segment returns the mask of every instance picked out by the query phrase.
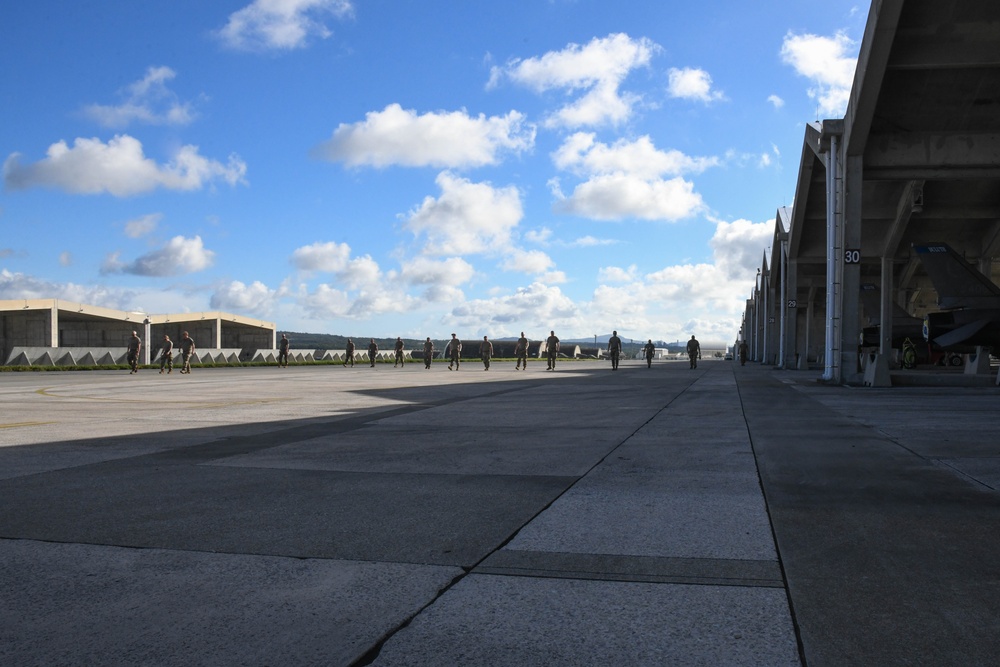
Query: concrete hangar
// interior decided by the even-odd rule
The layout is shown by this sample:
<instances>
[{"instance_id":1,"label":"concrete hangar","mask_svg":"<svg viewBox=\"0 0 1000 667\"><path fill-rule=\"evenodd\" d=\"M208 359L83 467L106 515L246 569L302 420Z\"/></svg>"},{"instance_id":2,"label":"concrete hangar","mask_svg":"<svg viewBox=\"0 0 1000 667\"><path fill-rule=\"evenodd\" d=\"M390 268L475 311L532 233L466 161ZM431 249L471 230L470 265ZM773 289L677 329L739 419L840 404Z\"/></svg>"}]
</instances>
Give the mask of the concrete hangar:
<instances>
[{"instance_id":1,"label":"concrete hangar","mask_svg":"<svg viewBox=\"0 0 1000 667\"><path fill-rule=\"evenodd\" d=\"M158 315L114 310L56 299L23 299L19 300L0 300L0 359L7 365L87 365L124 363L127 341L135 330L143 341L143 363L148 363L166 334L177 344L185 330L195 340L199 361L228 362L250 360L259 349L273 350L276 343L276 328L274 324L223 312L207 312Z\"/></svg>"},{"instance_id":2,"label":"concrete hangar","mask_svg":"<svg viewBox=\"0 0 1000 667\"><path fill-rule=\"evenodd\" d=\"M748 343L751 359L787 369L823 368L824 381L882 387L892 383L888 371L898 363L899 332L917 322L916 344L923 344L919 325L927 314L949 308L919 252L922 246L946 247L993 282L982 287L993 296L998 277L995 259L1000 251L1000 4L962 0L872 0L845 117L806 125L793 207L778 209L770 259L766 255L744 314L740 338ZM980 346L966 356L966 373L989 373L989 357Z\"/></svg>"}]
</instances>

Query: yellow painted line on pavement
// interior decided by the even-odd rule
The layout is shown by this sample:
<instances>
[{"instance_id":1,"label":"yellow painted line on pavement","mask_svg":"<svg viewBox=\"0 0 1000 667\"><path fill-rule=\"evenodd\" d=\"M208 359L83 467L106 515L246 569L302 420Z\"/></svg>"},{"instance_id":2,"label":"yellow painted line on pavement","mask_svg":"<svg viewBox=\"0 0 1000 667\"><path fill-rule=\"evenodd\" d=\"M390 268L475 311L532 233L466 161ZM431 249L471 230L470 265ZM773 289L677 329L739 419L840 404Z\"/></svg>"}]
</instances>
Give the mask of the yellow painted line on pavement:
<instances>
[{"instance_id":1,"label":"yellow painted line on pavement","mask_svg":"<svg viewBox=\"0 0 1000 667\"><path fill-rule=\"evenodd\" d=\"M57 422L21 422L19 423L0 423L0 429L11 428L16 428L30 426L35 426L55 423Z\"/></svg>"}]
</instances>

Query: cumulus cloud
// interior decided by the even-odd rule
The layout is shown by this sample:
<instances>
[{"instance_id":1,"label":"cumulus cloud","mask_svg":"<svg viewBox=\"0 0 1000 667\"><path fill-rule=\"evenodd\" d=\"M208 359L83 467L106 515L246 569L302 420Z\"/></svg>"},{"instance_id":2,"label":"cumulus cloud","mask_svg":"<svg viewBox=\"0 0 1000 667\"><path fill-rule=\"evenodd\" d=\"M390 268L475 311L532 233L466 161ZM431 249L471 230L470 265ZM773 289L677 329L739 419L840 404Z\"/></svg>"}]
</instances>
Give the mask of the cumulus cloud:
<instances>
[{"instance_id":1,"label":"cumulus cloud","mask_svg":"<svg viewBox=\"0 0 1000 667\"><path fill-rule=\"evenodd\" d=\"M280 295L280 291L269 288L259 281L255 281L248 285L240 281L233 281L217 288L210 298L211 309L264 316L271 315Z\"/></svg>"},{"instance_id":2,"label":"cumulus cloud","mask_svg":"<svg viewBox=\"0 0 1000 667\"><path fill-rule=\"evenodd\" d=\"M579 327L580 308L557 287L536 282L511 294L488 299L469 301L453 309L444 322L458 329L490 335L501 335L522 331L537 331L546 333L552 328L563 326Z\"/></svg>"},{"instance_id":3,"label":"cumulus cloud","mask_svg":"<svg viewBox=\"0 0 1000 667\"><path fill-rule=\"evenodd\" d=\"M177 276L201 271L211 266L214 260L215 253L205 248L200 235L189 239L182 236L175 236L163 247L141 257L130 263L120 262L120 253L113 253L106 258L101 270L102 273L124 273L142 276L155 277Z\"/></svg>"},{"instance_id":4,"label":"cumulus cloud","mask_svg":"<svg viewBox=\"0 0 1000 667\"><path fill-rule=\"evenodd\" d=\"M594 134L579 132L568 137L552 156L554 164L559 168L587 178L585 182L578 184L570 196L564 195L557 179L549 183L557 200L556 210L598 220L621 220L626 218L675 221L692 215L703 209L704 205L700 195L695 192L693 184L679 176L685 173L698 173L721 163L716 157L689 157L676 150L664 151L657 149L647 135L631 141L623 139L610 145L597 142ZM662 177L676 176L668 180Z\"/></svg>"},{"instance_id":5,"label":"cumulus cloud","mask_svg":"<svg viewBox=\"0 0 1000 667\"><path fill-rule=\"evenodd\" d=\"M590 235L587 235L576 239L568 244L573 247L592 247L612 245L619 243L620 241L616 239L600 239Z\"/></svg>"},{"instance_id":6,"label":"cumulus cloud","mask_svg":"<svg viewBox=\"0 0 1000 667\"><path fill-rule=\"evenodd\" d=\"M505 78L540 93L555 89L570 92L582 91L582 95L572 102L564 106L547 119L546 126L573 127L620 124L631 117L635 105L640 100L639 96L620 92L620 86L634 69L648 66L654 54L660 50L659 46L645 38L635 40L622 32L603 38L595 38L586 45L570 44L563 50L549 52L540 57L510 60L505 66L492 68L489 87L494 87Z\"/></svg>"},{"instance_id":7,"label":"cumulus cloud","mask_svg":"<svg viewBox=\"0 0 1000 667\"><path fill-rule=\"evenodd\" d=\"M504 271L519 272L529 274L543 274L554 266L554 262L545 252L538 250L524 251L526 250L515 249L506 256L502 262L501 267Z\"/></svg>"},{"instance_id":8,"label":"cumulus cloud","mask_svg":"<svg viewBox=\"0 0 1000 667\"><path fill-rule=\"evenodd\" d=\"M62 140L50 146L45 159L28 165L21 165L19 153L12 153L4 163L3 172L5 187L10 190L19 190L34 187L52 187L74 194L97 194L106 192L119 198L146 193L159 188L187 191L199 189L220 178L231 185L245 182L246 165L237 155L231 155L226 165L199 155L197 146L187 145L180 148L168 164L161 166L143 154L142 143L129 135L117 135L106 144L96 138L77 138L71 148Z\"/></svg>"},{"instance_id":9,"label":"cumulus cloud","mask_svg":"<svg viewBox=\"0 0 1000 667\"><path fill-rule=\"evenodd\" d=\"M94 104L84 107L83 114L104 126L112 128L124 128L134 121L154 125L185 125L191 123L196 115L190 102L181 102L175 93L167 87L166 83L176 77L175 71L165 66L148 68L144 77L138 81L131 84L121 93L125 99L120 105L106 105Z\"/></svg>"},{"instance_id":10,"label":"cumulus cloud","mask_svg":"<svg viewBox=\"0 0 1000 667\"><path fill-rule=\"evenodd\" d=\"M523 114L513 111L503 116L470 116L464 111L419 114L413 110L405 110L398 104L390 104L379 112L369 112L363 122L339 125L331 138L314 149L313 154L319 158L342 162L349 166L385 167L394 165L420 167L426 166L460 168L497 164L504 152L519 153L532 148L535 137L535 127L525 122Z\"/></svg>"},{"instance_id":11,"label":"cumulus cloud","mask_svg":"<svg viewBox=\"0 0 1000 667\"><path fill-rule=\"evenodd\" d=\"M626 268L616 267L604 267L599 270L598 275L598 280L603 283L630 283L637 280L638 272L637 266L633 264Z\"/></svg>"},{"instance_id":12,"label":"cumulus cloud","mask_svg":"<svg viewBox=\"0 0 1000 667\"><path fill-rule=\"evenodd\" d=\"M767 101L773 105L777 110L783 107L785 103L783 99L779 95L773 94L767 97Z\"/></svg>"},{"instance_id":13,"label":"cumulus cloud","mask_svg":"<svg viewBox=\"0 0 1000 667\"><path fill-rule=\"evenodd\" d=\"M620 173L597 176L577 186L569 197L559 198L561 193L557 192L556 210L564 213L573 214L596 220L615 221L631 218L652 221L676 221L690 216L704 209L704 203L700 195L694 191L693 184L680 177L667 180L660 179L649 181L633 175Z\"/></svg>"},{"instance_id":14,"label":"cumulus cloud","mask_svg":"<svg viewBox=\"0 0 1000 667\"><path fill-rule=\"evenodd\" d=\"M457 287L470 281L475 273L474 267L462 258L454 257L443 260L435 260L428 257L420 256L401 263L400 277L404 282L412 285L432 287L445 286Z\"/></svg>"},{"instance_id":15,"label":"cumulus cloud","mask_svg":"<svg viewBox=\"0 0 1000 667\"><path fill-rule=\"evenodd\" d=\"M668 94L672 97L709 103L724 99L724 93L712 89L712 79L707 71L697 68L671 68L668 72Z\"/></svg>"},{"instance_id":16,"label":"cumulus cloud","mask_svg":"<svg viewBox=\"0 0 1000 667\"><path fill-rule=\"evenodd\" d=\"M656 148L648 134L633 140L621 139L610 145L596 141L593 133L578 132L568 137L552 155L553 162L558 168L585 175L627 173L643 179L650 179L666 175L679 175L687 173L700 173L711 167L719 165L720 161L715 157L690 157L677 150L662 151Z\"/></svg>"},{"instance_id":17,"label":"cumulus cloud","mask_svg":"<svg viewBox=\"0 0 1000 667\"><path fill-rule=\"evenodd\" d=\"M731 223L721 222L717 224L716 231L709 243L713 251L716 265L728 280L743 280L754 277L764 252L774 235L774 220L756 224L742 218Z\"/></svg>"},{"instance_id":18,"label":"cumulus cloud","mask_svg":"<svg viewBox=\"0 0 1000 667\"><path fill-rule=\"evenodd\" d=\"M137 293L132 290L96 285L81 285L73 283L58 283L45 280L21 273L11 272L5 269L0 269L0 299L31 299L58 298L76 302L123 310L132 310Z\"/></svg>"},{"instance_id":19,"label":"cumulus cloud","mask_svg":"<svg viewBox=\"0 0 1000 667\"><path fill-rule=\"evenodd\" d=\"M317 242L307 246L300 247L293 251L291 261L296 268L303 271L317 271L334 273L343 270L349 262L351 251L350 247L345 243L325 242Z\"/></svg>"},{"instance_id":20,"label":"cumulus cloud","mask_svg":"<svg viewBox=\"0 0 1000 667\"><path fill-rule=\"evenodd\" d=\"M832 37L788 32L784 39L781 51L782 60L793 67L797 73L811 80L814 85L808 91L808 95L818 103L820 113L825 117L840 117L845 113L857 63L855 52L856 43L840 31Z\"/></svg>"},{"instance_id":21,"label":"cumulus cloud","mask_svg":"<svg viewBox=\"0 0 1000 667\"><path fill-rule=\"evenodd\" d=\"M125 223L124 232L127 237L135 239L149 235L155 230L163 216L161 213L149 214L136 218Z\"/></svg>"},{"instance_id":22,"label":"cumulus cloud","mask_svg":"<svg viewBox=\"0 0 1000 667\"><path fill-rule=\"evenodd\" d=\"M417 236L427 238L423 252L430 255L451 256L502 251L510 245L512 231L519 223L523 216L520 194L514 186L495 188L486 182L476 183L443 171L435 180L442 192L439 198L427 197L419 207L410 213L405 226Z\"/></svg>"},{"instance_id":23,"label":"cumulus cloud","mask_svg":"<svg viewBox=\"0 0 1000 667\"><path fill-rule=\"evenodd\" d=\"M313 36L325 39L332 34L322 20L324 15L331 15L336 18L347 18L353 14L353 4L348 0L256 0L249 5L231 14L226 25L215 34L228 47L239 50L257 51L272 50L290 50L305 47Z\"/></svg>"}]
</instances>

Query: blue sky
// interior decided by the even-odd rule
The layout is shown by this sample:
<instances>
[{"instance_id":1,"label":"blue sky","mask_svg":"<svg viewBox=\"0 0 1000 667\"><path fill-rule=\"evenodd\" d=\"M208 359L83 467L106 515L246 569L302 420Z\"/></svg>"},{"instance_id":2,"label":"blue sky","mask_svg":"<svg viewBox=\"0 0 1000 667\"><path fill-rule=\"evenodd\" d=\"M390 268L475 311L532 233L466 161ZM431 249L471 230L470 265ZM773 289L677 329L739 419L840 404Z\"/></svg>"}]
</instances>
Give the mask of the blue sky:
<instances>
[{"instance_id":1,"label":"blue sky","mask_svg":"<svg viewBox=\"0 0 1000 667\"><path fill-rule=\"evenodd\" d=\"M779 207L792 204L805 122L842 116L870 3L835 0L678 2L569 0L508 1L270 0L72 3L38 0L4 4L0 16L0 131L3 189L0 199L0 299L56 298L149 313L222 310L276 322L282 330L373 336L544 336L551 328L566 339L618 331L637 339L733 341Z\"/></svg>"}]
</instances>

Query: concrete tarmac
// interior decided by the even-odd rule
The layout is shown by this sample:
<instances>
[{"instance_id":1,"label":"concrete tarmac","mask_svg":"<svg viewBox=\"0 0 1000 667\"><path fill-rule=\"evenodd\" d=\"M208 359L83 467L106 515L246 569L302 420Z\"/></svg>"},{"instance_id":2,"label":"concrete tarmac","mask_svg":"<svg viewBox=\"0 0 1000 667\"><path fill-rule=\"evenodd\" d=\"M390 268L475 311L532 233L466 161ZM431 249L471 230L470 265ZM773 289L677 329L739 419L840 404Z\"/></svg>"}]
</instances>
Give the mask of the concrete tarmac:
<instances>
[{"instance_id":1,"label":"concrete tarmac","mask_svg":"<svg viewBox=\"0 0 1000 667\"><path fill-rule=\"evenodd\" d=\"M506 362L465 362L457 373L445 365L265 367L195 370L190 374L103 372L0 373L0 663L14 665L993 665L1000 650L1000 438L995 437L1000 388L869 388L824 387L812 375L707 359L692 371L685 362L626 362L614 373L606 362L560 362L554 373L535 361L522 373Z\"/></svg>"}]
</instances>

